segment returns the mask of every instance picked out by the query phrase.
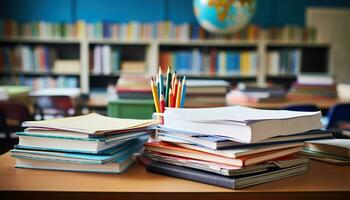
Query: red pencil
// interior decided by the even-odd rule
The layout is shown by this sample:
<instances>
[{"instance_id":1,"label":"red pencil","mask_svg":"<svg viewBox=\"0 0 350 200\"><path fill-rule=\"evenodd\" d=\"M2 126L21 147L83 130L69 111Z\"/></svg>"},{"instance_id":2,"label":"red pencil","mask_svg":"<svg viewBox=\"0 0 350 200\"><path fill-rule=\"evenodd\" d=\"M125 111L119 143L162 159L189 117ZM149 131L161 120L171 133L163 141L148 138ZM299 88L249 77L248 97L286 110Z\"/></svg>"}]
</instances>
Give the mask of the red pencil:
<instances>
[{"instance_id":1,"label":"red pencil","mask_svg":"<svg viewBox=\"0 0 350 200\"><path fill-rule=\"evenodd\" d=\"M164 113L165 109L165 102L163 92L160 97L160 112L163 113Z\"/></svg>"}]
</instances>

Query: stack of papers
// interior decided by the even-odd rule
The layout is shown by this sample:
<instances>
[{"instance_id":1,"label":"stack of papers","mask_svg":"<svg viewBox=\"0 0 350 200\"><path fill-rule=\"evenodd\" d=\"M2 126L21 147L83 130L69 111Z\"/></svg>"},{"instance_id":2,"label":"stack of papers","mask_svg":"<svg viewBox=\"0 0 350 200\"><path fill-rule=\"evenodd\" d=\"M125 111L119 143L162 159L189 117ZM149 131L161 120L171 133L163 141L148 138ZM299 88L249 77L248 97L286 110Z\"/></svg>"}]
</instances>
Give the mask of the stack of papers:
<instances>
[{"instance_id":1,"label":"stack of papers","mask_svg":"<svg viewBox=\"0 0 350 200\"><path fill-rule=\"evenodd\" d=\"M164 116L164 127L184 131L207 135L216 135L231 138L238 142L247 143L252 143L261 141L272 137L290 135L318 129L322 128L323 126L320 120L322 116L320 111L316 112L304 112L280 110L267 110L257 109L239 106L232 106L228 107L211 108L199 109L174 109L170 108L165 111Z\"/></svg>"},{"instance_id":2,"label":"stack of papers","mask_svg":"<svg viewBox=\"0 0 350 200\"><path fill-rule=\"evenodd\" d=\"M132 155L137 152L142 148L148 137L153 131L153 126L157 124L157 121L151 120L141 120L112 118L93 113L87 115L40 121L28 121L23 123L23 127L27 128L22 132L18 132L19 139L19 143L12 151L12 156L16 158L16 167L21 168L46 169L72 171L101 172L106 173L120 173L133 163Z\"/></svg>"},{"instance_id":3,"label":"stack of papers","mask_svg":"<svg viewBox=\"0 0 350 200\"><path fill-rule=\"evenodd\" d=\"M167 109L164 114L164 125L158 126L157 135L159 141L145 144L145 152L141 158L149 171L229 188L235 189L301 174L307 172L308 164L308 159L295 157L302 148L304 141L328 138L332 138L332 132L321 129L321 112L299 112L279 110L262 110L238 106L228 107L193 109Z\"/></svg>"}]
</instances>

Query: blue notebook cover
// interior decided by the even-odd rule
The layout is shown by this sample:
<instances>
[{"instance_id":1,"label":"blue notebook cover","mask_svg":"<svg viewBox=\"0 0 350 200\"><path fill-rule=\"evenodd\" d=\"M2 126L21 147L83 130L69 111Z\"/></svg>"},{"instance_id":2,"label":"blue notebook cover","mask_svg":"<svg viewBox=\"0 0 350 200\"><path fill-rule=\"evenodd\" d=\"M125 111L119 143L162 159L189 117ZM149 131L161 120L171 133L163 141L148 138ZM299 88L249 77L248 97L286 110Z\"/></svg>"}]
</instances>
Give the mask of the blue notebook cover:
<instances>
[{"instance_id":1,"label":"blue notebook cover","mask_svg":"<svg viewBox=\"0 0 350 200\"><path fill-rule=\"evenodd\" d=\"M60 162L75 162L85 164L104 164L115 160L120 157L126 156L130 156L142 148L144 143L147 141L148 137L144 137L137 140L132 141L127 144L122 145L115 149L117 151L114 153L109 155L107 154L103 155L103 154L95 154L73 153L67 153L47 151L30 150L22 149L15 149L11 150L11 153L23 153L30 154L33 156L27 155L11 155L14 157L30 159L43 160L50 160ZM52 156L52 158L42 158L38 157L39 155ZM73 159L69 161L65 160L61 160L60 157L65 158L73 158ZM74 161L75 158L81 160Z\"/></svg>"}]
</instances>

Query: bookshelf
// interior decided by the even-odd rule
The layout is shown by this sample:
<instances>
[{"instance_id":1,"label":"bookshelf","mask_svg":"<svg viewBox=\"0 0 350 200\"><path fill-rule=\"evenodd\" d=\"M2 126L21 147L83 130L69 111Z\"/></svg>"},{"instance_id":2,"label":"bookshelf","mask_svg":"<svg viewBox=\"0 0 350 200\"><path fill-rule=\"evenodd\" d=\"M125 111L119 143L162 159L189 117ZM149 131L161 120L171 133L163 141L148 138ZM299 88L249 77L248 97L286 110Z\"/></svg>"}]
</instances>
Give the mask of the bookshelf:
<instances>
[{"instance_id":1,"label":"bookshelf","mask_svg":"<svg viewBox=\"0 0 350 200\"><path fill-rule=\"evenodd\" d=\"M329 63L329 57L331 49L330 45L326 43L308 42L289 42L260 40L254 41L216 40L169 40L159 39L129 40L107 39L73 38L42 38L14 37L12 38L0 39L0 48L5 47L14 48L19 45L26 45L30 47L41 45L53 48L57 51L58 59L74 59L79 61L80 67L79 73L63 73L51 71L30 71L16 70L12 69L11 71L1 70L0 75L1 78L8 78L10 75L14 77L22 76L27 77L77 77L79 81L78 85L81 89L83 93L87 94L95 88L106 88L109 83L115 83L122 72L121 71L121 62L127 60L144 62L145 71L136 73L151 75L156 74L160 63L160 58L163 52L192 51L196 49L200 52L208 53L213 49L225 52L254 52L256 55L256 67L255 72L250 74L234 73L217 73L199 72L191 73L187 71L179 72L180 75L186 75L195 79L203 78L214 79L224 79L233 83L244 80L256 80L261 83L266 81L289 82L293 81L298 73L302 72L325 73L330 72L331 67ZM269 53L276 51L283 51L286 50L297 50L301 52L301 63L294 73L284 73L270 74L268 65ZM120 63L117 70L105 74L101 73L97 74L93 73L93 58L93 51L95 46L107 46L120 50Z\"/></svg>"}]
</instances>

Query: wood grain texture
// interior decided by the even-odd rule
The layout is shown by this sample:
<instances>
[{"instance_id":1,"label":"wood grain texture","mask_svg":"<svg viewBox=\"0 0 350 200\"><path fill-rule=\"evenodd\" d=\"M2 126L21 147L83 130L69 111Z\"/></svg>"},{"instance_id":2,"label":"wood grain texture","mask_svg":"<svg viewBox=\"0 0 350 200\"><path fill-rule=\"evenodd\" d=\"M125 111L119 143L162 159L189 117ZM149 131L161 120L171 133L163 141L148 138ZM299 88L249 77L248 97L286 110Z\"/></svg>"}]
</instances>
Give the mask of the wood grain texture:
<instances>
[{"instance_id":1,"label":"wood grain texture","mask_svg":"<svg viewBox=\"0 0 350 200\"><path fill-rule=\"evenodd\" d=\"M15 159L11 158L9 153L0 156L0 190L1 194L0 199L7 199L24 197L32 199L39 199L46 198L49 194L51 199L61 199L68 196L75 199L92 199L96 198L111 199L118 197L118 199L140 198L149 199L169 199L192 199L196 198L207 199L215 199L219 197L225 199L239 198L252 199L256 198L263 199L270 199L274 197L281 199L311 199L315 198L324 199L339 199L343 197L345 200L350 194L350 166L338 166L315 161L311 161L309 172L305 174L281 180L254 186L239 190L232 190L175 178L150 173L146 171L144 167L137 163L130 168L126 173L119 175L106 174L84 173L66 172L43 170L17 169L13 167L15 163Z\"/></svg>"}]
</instances>

